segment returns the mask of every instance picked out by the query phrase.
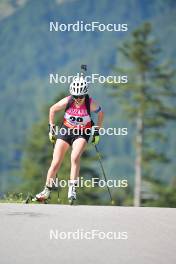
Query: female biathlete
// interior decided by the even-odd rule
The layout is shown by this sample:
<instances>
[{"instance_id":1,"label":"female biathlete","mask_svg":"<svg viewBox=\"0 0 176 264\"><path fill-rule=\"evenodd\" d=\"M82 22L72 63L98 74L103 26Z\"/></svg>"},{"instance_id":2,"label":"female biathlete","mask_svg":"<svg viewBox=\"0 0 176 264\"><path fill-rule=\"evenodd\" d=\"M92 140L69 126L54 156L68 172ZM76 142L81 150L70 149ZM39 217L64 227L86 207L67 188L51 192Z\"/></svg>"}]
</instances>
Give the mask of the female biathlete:
<instances>
[{"instance_id":1,"label":"female biathlete","mask_svg":"<svg viewBox=\"0 0 176 264\"><path fill-rule=\"evenodd\" d=\"M55 143L53 154L53 158L49 169L47 175L46 183L43 191L36 195L35 199L41 202L43 202L49 198L51 193L52 187L52 182L55 180L56 174L60 167L66 153L70 146L72 147L71 158L71 168L69 185L68 192L68 200L76 200L76 186L78 182L79 177L80 165L80 160L81 156L84 151L90 137L92 131L92 144L98 144L99 140L99 129L102 125L104 114L101 109L101 108L88 94L88 85L83 76L74 79L70 86L70 96L64 98L52 106L51 106L49 114L49 138L52 143ZM55 114L65 108L65 113L63 123L56 139L54 119ZM90 112L94 112L98 114L97 122L96 126L92 126L92 122Z\"/></svg>"}]
</instances>

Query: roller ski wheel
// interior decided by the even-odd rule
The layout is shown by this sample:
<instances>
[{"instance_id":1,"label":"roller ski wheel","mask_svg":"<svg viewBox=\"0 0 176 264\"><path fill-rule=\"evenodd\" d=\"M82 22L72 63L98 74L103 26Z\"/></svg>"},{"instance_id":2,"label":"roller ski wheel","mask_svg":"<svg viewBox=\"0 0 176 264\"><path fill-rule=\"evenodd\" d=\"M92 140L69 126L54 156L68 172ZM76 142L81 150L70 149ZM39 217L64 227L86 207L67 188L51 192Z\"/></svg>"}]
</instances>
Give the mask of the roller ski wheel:
<instances>
[{"instance_id":1,"label":"roller ski wheel","mask_svg":"<svg viewBox=\"0 0 176 264\"><path fill-rule=\"evenodd\" d=\"M42 198L33 197L31 201L31 202L35 203L35 202L39 203L48 204L50 199L50 197L46 199Z\"/></svg>"},{"instance_id":2,"label":"roller ski wheel","mask_svg":"<svg viewBox=\"0 0 176 264\"><path fill-rule=\"evenodd\" d=\"M38 198L31 195L28 195L25 201L24 202L25 204L34 203L39 203L48 204L50 199L50 197L46 199L40 199L42 198L38 199Z\"/></svg>"},{"instance_id":3,"label":"roller ski wheel","mask_svg":"<svg viewBox=\"0 0 176 264\"><path fill-rule=\"evenodd\" d=\"M30 194L29 193L26 199L26 200L23 201L24 204L27 204L31 202L33 198L34 197Z\"/></svg>"},{"instance_id":4,"label":"roller ski wheel","mask_svg":"<svg viewBox=\"0 0 176 264\"><path fill-rule=\"evenodd\" d=\"M70 205L74 205L74 204L76 200L74 197L70 197L72 198L69 198L69 203Z\"/></svg>"}]
</instances>

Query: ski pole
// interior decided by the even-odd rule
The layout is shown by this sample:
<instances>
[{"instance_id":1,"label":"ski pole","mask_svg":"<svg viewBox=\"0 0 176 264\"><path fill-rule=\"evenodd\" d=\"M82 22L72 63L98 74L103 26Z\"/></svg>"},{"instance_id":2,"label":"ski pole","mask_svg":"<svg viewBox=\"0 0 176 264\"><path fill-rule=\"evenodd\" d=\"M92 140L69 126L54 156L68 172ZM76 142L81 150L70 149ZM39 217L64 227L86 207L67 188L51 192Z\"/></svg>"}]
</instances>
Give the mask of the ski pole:
<instances>
[{"instance_id":1,"label":"ski pole","mask_svg":"<svg viewBox=\"0 0 176 264\"><path fill-rule=\"evenodd\" d=\"M113 201L112 196L108 185L107 184L107 179L104 169L102 162L101 155L96 145L95 144L95 149L98 155L98 158L100 166L102 170L103 175L106 183L108 192L110 197L111 203L113 206L115 204L114 199Z\"/></svg>"},{"instance_id":2,"label":"ski pole","mask_svg":"<svg viewBox=\"0 0 176 264\"><path fill-rule=\"evenodd\" d=\"M87 70L87 65L86 64L82 64L81 67L81 72L82 70L81 75L84 76L86 74Z\"/></svg>"},{"instance_id":3,"label":"ski pole","mask_svg":"<svg viewBox=\"0 0 176 264\"><path fill-rule=\"evenodd\" d=\"M82 64L81 67L82 70L87 71L87 65L86 64Z\"/></svg>"},{"instance_id":4,"label":"ski pole","mask_svg":"<svg viewBox=\"0 0 176 264\"><path fill-rule=\"evenodd\" d=\"M56 173L56 179L58 179L58 184L57 189L58 187L57 192L57 194L58 198L57 196L58 203L60 203L60 199L59 190L59 182L58 173ZM55 144L53 142L53 152L54 150Z\"/></svg>"}]
</instances>

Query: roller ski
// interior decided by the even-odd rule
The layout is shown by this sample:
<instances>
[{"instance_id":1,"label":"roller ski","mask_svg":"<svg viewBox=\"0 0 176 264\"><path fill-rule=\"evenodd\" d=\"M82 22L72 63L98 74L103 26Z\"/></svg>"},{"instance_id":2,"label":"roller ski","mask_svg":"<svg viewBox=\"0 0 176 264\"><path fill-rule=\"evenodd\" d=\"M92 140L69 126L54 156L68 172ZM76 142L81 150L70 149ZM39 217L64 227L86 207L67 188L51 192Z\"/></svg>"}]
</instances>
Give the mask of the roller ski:
<instances>
[{"instance_id":1,"label":"roller ski","mask_svg":"<svg viewBox=\"0 0 176 264\"><path fill-rule=\"evenodd\" d=\"M47 204L49 201L51 197L51 188L50 188L46 186L45 186L44 190L38 194L34 196L30 194L28 194L28 196L25 201L26 204L31 203L29 202L33 203L37 202Z\"/></svg>"},{"instance_id":2,"label":"roller ski","mask_svg":"<svg viewBox=\"0 0 176 264\"><path fill-rule=\"evenodd\" d=\"M75 203L76 199L76 184L72 183L71 182L68 190L68 200L70 205L73 205Z\"/></svg>"}]
</instances>

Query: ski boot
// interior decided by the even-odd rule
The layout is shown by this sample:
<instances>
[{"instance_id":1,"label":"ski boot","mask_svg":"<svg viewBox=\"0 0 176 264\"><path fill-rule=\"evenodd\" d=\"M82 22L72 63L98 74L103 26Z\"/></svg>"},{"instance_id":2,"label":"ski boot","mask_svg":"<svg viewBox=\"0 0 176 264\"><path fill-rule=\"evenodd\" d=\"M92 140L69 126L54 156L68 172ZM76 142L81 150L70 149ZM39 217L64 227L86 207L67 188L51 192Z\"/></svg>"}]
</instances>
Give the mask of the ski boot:
<instances>
[{"instance_id":1,"label":"ski boot","mask_svg":"<svg viewBox=\"0 0 176 264\"><path fill-rule=\"evenodd\" d=\"M76 191L77 181L70 181L69 186L68 192L68 196L69 204L72 205L74 204L74 201L76 201Z\"/></svg>"},{"instance_id":2,"label":"ski boot","mask_svg":"<svg viewBox=\"0 0 176 264\"><path fill-rule=\"evenodd\" d=\"M38 194L36 194L36 195L32 200L33 202L37 201L39 202L48 203L49 198L50 200L51 192L51 188L47 186L45 186L44 190Z\"/></svg>"}]
</instances>

